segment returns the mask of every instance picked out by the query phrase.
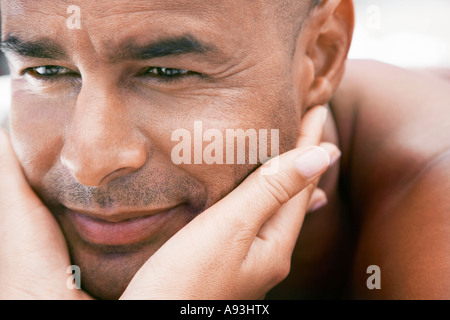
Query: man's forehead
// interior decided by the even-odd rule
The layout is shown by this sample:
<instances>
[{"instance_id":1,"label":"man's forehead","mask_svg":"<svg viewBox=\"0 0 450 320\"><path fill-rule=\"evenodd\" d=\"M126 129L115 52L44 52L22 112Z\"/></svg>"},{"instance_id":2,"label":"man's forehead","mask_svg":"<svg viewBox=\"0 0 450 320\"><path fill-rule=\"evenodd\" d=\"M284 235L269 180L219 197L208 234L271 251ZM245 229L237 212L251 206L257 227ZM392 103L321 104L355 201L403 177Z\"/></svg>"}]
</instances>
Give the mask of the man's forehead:
<instances>
[{"instance_id":1,"label":"man's forehead","mask_svg":"<svg viewBox=\"0 0 450 320\"><path fill-rule=\"evenodd\" d=\"M268 1L262 0L257 0L253 1L249 0L210 0L206 1L202 0L120 0L98 1L66 0L60 0L56 1L52 0L0 0L2 11L9 15L28 15L34 13L45 13L51 15L64 15L69 6L76 6L80 7L86 19L101 19L109 16L113 16L143 12L165 12L167 15L171 13L198 16L210 16L215 13L223 13L241 12L245 6L249 6L253 9L248 12L254 12L254 9L259 8Z\"/></svg>"},{"instance_id":2,"label":"man's forehead","mask_svg":"<svg viewBox=\"0 0 450 320\"><path fill-rule=\"evenodd\" d=\"M37 1L1 0L3 20L2 39L12 34L29 41L39 38L46 37L56 39L67 39L68 34L72 42L74 33L67 30L64 26L68 19L72 18L72 14L68 7L78 6L82 29L88 33L90 39L95 45L104 46L96 41L110 41L110 47L114 48L126 38L130 39L134 37L147 42L156 38L179 36L183 34L189 34L209 36L222 33L227 33L226 38L218 39L223 43L244 33L246 28L248 32L253 32L255 27L255 17L266 11L259 8L255 11L256 4L264 1L247 1L219 0L131 0L91 1L57 1L43 0ZM242 10L244 5L250 5L249 10ZM233 28L240 32L233 32ZM142 38L144 33L147 39Z\"/></svg>"}]
</instances>

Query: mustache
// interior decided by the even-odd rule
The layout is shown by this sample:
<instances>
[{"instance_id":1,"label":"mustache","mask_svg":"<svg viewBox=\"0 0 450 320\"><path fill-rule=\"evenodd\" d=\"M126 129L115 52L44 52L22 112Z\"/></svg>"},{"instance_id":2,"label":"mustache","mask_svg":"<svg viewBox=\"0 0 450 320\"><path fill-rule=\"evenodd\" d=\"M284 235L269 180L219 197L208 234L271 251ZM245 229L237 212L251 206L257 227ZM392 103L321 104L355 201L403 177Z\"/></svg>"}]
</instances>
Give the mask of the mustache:
<instances>
[{"instance_id":1,"label":"mustache","mask_svg":"<svg viewBox=\"0 0 450 320\"><path fill-rule=\"evenodd\" d=\"M172 171L151 170L146 172L140 171L115 179L103 186L97 187L89 187L78 183L68 171L60 166L51 170L44 178L41 196L47 205L63 205L70 208L93 208L102 209L118 207L135 208L154 208L183 203L187 203L196 208L202 208L206 201L206 190L202 184L189 176L177 174Z\"/></svg>"}]
</instances>

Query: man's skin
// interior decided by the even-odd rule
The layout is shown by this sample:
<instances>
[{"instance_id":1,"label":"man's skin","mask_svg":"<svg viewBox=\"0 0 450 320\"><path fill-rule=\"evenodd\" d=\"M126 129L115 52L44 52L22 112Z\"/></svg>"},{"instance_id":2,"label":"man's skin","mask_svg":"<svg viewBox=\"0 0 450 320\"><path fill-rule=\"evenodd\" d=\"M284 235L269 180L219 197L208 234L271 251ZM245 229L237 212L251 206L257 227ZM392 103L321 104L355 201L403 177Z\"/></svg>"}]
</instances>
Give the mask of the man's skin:
<instances>
[{"instance_id":1,"label":"man's skin","mask_svg":"<svg viewBox=\"0 0 450 320\"><path fill-rule=\"evenodd\" d=\"M11 123L11 139L28 181L56 217L67 240L73 263L80 266L83 276L83 289L97 298L118 298L142 264L189 221L229 193L255 169L256 165L174 165L170 158L172 148L171 133L178 128L192 130L194 121L202 119L204 131L208 128L278 128L280 132L280 153L295 148L301 118L310 107L331 102L323 140L338 145L343 154L340 166L333 166L321 180L320 187L327 192L328 206L306 216L293 257L290 275L267 297L300 298L354 297L359 298L450 298L449 218L450 167L448 160L450 141L448 84L435 78L375 63L351 62L342 81L353 28L352 1L326 0L306 18L298 37L291 39L273 11L270 3L223 1L177 1L175 6L165 1L111 1L107 4L80 2L83 28L73 31L66 27L67 6L76 2L54 1L4 1L2 5L2 41L12 34L28 42L44 37L52 39L64 49L67 56L54 59L24 58L9 52L13 87ZM134 212L160 210L179 206L163 218L157 231L143 243L121 246L93 244L82 238L74 227L68 209L115 221L129 217ZM204 52L172 55L143 60L123 60L126 50L168 37L178 37L188 35L206 43ZM207 76L190 76L171 84L140 73L146 67L165 67L191 70ZM71 74L46 83L22 72L42 65L57 65L71 70ZM376 264L381 268L382 286L380 290L368 290L366 267ZM116 49L122 43L123 51Z\"/></svg>"},{"instance_id":2,"label":"man's skin","mask_svg":"<svg viewBox=\"0 0 450 320\"><path fill-rule=\"evenodd\" d=\"M337 125L341 150L343 154L340 169L339 200L346 209L339 213L330 205L306 217L294 256L292 270L303 270L308 269L308 273L291 274L286 281L273 291L284 297L301 292L301 297L335 297L343 293L345 297L385 299L448 299L450 294L449 219L450 206L448 196L450 189L450 112L448 105L450 98L450 84L426 72L414 72L372 61L348 61L343 81L330 103ZM381 269L381 290L369 290L366 285L369 265L378 265Z\"/></svg>"}]
</instances>

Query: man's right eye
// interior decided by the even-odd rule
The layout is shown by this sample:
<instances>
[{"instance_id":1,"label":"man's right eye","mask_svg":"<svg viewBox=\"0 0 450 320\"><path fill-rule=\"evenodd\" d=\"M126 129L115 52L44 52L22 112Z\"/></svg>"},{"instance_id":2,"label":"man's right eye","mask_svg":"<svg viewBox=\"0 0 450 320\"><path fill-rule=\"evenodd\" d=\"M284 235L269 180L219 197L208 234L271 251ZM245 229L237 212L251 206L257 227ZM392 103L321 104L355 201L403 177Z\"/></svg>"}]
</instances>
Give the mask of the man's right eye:
<instances>
[{"instance_id":1,"label":"man's right eye","mask_svg":"<svg viewBox=\"0 0 450 320\"><path fill-rule=\"evenodd\" d=\"M76 74L72 71L64 67L52 65L48 65L44 66L41 66L29 68L24 71L24 73L30 74L32 76L40 78L47 78L59 76L64 75L72 75Z\"/></svg>"}]
</instances>

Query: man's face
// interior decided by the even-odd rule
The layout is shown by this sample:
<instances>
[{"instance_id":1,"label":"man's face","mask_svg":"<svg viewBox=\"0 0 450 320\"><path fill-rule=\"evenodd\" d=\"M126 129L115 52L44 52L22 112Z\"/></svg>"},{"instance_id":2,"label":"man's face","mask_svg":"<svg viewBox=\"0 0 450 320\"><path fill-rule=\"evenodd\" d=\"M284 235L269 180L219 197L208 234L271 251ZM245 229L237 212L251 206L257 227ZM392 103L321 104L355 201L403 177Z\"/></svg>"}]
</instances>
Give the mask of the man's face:
<instances>
[{"instance_id":1,"label":"man's face","mask_svg":"<svg viewBox=\"0 0 450 320\"><path fill-rule=\"evenodd\" d=\"M184 128L190 132L194 149L194 121L202 121L202 130L218 129L226 136L225 129L279 129L281 153L293 147L297 136L301 97L294 88L295 69L292 65L292 54L266 1L196 1L192 0L98 1L4 1L2 5L2 40L9 39L18 54L8 53L13 81L11 127L13 143L29 182L53 213L60 224L68 242L72 261L81 268L84 289L95 296L103 298L117 298L138 269L159 247L188 222L237 186L258 165L252 164L175 164L170 153L178 142L171 140L173 131ZM81 21L79 29L72 17L77 11L67 11L71 4L79 5Z\"/></svg>"}]
</instances>

